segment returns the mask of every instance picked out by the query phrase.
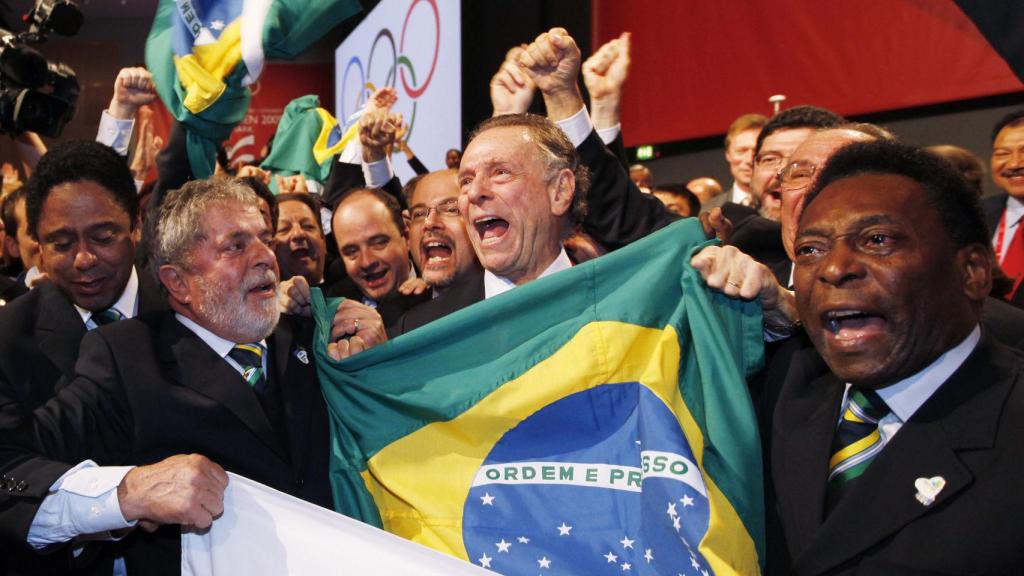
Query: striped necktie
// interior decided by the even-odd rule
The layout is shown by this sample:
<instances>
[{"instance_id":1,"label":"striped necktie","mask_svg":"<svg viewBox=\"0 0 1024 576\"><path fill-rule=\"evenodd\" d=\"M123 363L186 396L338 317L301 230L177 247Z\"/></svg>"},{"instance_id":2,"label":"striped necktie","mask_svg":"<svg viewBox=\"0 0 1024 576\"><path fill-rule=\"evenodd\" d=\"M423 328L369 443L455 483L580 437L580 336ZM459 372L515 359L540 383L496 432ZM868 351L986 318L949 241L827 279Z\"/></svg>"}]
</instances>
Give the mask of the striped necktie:
<instances>
[{"instance_id":1,"label":"striped necktie","mask_svg":"<svg viewBox=\"0 0 1024 576\"><path fill-rule=\"evenodd\" d=\"M848 392L842 418L833 439L832 454L829 463L828 490L828 511L832 510L847 487L867 469L873 459L883 448L885 440L881 435L878 422L890 412L883 400L873 391L851 387Z\"/></svg>"},{"instance_id":2,"label":"striped necktie","mask_svg":"<svg viewBox=\"0 0 1024 576\"><path fill-rule=\"evenodd\" d=\"M109 308L99 312L94 312L91 317L91 318L97 327L106 325L123 319L125 317L115 308Z\"/></svg>"},{"instance_id":3,"label":"striped necktie","mask_svg":"<svg viewBox=\"0 0 1024 576\"><path fill-rule=\"evenodd\" d=\"M242 374L247 383L254 388L257 392L261 392L265 386L266 380L262 366L262 360L264 352L264 347L260 344L255 343L253 344L241 344L235 345L228 355L242 367Z\"/></svg>"}]
</instances>

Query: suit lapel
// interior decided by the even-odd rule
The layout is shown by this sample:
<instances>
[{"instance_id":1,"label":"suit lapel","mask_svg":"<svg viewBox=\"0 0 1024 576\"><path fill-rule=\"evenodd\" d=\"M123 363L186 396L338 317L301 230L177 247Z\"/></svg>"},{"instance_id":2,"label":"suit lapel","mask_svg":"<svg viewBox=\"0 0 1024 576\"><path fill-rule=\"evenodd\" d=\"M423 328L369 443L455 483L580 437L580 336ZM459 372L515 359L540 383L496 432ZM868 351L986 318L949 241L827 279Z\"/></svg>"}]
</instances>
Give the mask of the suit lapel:
<instances>
[{"instance_id":1,"label":"suit lapel","mask_svg":"<svg viewBox=\"0 0 1024 576\"><path fill-rule=\"evenodd\" d=\"M825 492L832 438L836 427L844 386L832 374L814 378L815 369L820 363L816 351L811 348L795 353L785 380L808 382L799 396L790 395L781 401L775 424L778 442L773 448L775 489L781 504L787 530L786 535L792 549L803 550L818 532L824 517Z\"/></svg>"},{"instance_id":2,"label":"suit lapel","mask_svg":"<svg viewBox=\"0 0 1024 576\"><path fill-rule=\"evenodd\" d=\"M35 329L36 338L40 349L63 374L68 381L74 378L75 366L81 341L86 332L85 324L71 303L56 287L48 283L40 286L39 316Z\"/></svg>"},{"instance_id":3,"label":"suit lapel","mask_svg":"<svg viewBox=\"0 0 1024 576\"><path fill-rule=\"evenodd\" d=\"M171 314L161 327L160 348L164 363L176 365L179 371L169 371L180 378L180 384L216 401L230 411L272 450L286 460L285 454L269 420L252 389L245 383L240 374L196 335L181 324Z\"/></svg>"},{"instance_id":4,"label":"suit lapel","mask_svg":"<svg viewBox=\"0 0 1024 576\"><path fill-rule=\"evenodd\" d=\"M1009 393L1014 376L1004 355L995 352L995 342L985 339L961 367L902 427L827 519L810 545L795 560L794 566L799 573L819 573L852 559L922 516L942 507L944 503L955 498L971 484L973 476L959 458L958 451L991 448L994 444L999 413ZM918 478L938 477L945 479L945 485L930 506L917 501L915 483Z\"/></svg>"},{"instance_id":5,"label":"suit lapel","mask_svg":"<svg viewBox=\"0 0 1024 576\"><path fill-rule=\"evenodd\" d=\"M302 470L305 462L310 442L311 427L313 423L311 404L319 390L313 351L298 343L309 341L293 333L291 325L287 317L283 317L267 342L271 351L271 364L269 368L275 379L284 403L287 431L292 465L295 470Z\"/></svg>"}]
</instances>

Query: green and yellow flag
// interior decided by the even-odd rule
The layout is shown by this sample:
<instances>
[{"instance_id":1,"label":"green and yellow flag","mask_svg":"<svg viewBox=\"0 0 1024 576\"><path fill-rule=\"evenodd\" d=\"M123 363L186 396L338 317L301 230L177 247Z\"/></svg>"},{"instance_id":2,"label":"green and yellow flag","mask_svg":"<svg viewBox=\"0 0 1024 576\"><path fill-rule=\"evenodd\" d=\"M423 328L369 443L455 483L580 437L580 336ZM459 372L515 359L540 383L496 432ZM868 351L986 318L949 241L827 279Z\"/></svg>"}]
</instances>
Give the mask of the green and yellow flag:
<instances>
[{"instance_id":1,"label":"green and yellow flag","mask_svg":"<svg viewBox=\"0 0 1024 576\"><path fill-rule=\"evenodd\" d=\"M733 300L707 289L698 272L688 265L691 253L706 244L699 221L689 218L618 251L477 304L339 363L324 353L335 303L314 296L314 313L318 320L317 360L332 422L332 481L338 510L420 543L505 574L637 572L655 574L758 574L764 556L762 474L757 425L744 379L763 363L762 320L758 303Z\"/></svg>"},{"instance_id":2,"label":"green and yellow flag","mask_svg":"<svg viewBox=\"0 0 1024 576\"><path fill-rule=\"evenodd\" d=\"M161 99L177 120L185 125L190 165L195 178L212 176L217 145L226 139L248 110L251 94L248 86L257 80L266 59L292 59L337 25L361 10L359 0L161 0L146 44L146 63L153 76Z\"/></svg>"},{"instance_id":3,"label":"green and yellow flag","mask_svg":"<svg viewBox=\"0 0 1024 576\"><path fill-rule=\"evenodd\" d=\"M316 95L307 95L295 99L286 106L279 122L275 137L273 150L262 163L260 167L277 174L287 175L302 174L308 178L322 183L326 182L330 172L332 158L342 151L350 139L357 136L357 126L353 126L349 131L343 134L337 120L326 110L320 106L319 99Z\"/></svg>"}]
</instances>

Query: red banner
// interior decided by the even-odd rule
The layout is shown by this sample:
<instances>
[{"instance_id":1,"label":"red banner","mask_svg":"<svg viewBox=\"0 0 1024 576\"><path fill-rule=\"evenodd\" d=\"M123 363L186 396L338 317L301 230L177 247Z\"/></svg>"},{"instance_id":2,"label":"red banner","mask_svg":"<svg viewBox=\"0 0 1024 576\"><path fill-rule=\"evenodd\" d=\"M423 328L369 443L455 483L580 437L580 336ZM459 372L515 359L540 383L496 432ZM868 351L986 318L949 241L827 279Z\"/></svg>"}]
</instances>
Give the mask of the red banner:
<instances>
[{"instance_id":1,"label":"red banner","mask_svg":"<svg viewBox=\"0 0 1024 576\"><path fill-rule=\"evenodd\" d=\"M845 115L862 114L1020 91L1024 86L967 17L949 0L862 0L855 2L827 2L800 0L721 0L714 2L686 2L593 0L593 34L595 47L627 30L633 33L632 64L622 109L626 145L666 142L724 133L733 119L746 112L772 113L768 98L779 93L787 97L784 107L801 104L819 105Z\"/></svg>"}]
</instances>

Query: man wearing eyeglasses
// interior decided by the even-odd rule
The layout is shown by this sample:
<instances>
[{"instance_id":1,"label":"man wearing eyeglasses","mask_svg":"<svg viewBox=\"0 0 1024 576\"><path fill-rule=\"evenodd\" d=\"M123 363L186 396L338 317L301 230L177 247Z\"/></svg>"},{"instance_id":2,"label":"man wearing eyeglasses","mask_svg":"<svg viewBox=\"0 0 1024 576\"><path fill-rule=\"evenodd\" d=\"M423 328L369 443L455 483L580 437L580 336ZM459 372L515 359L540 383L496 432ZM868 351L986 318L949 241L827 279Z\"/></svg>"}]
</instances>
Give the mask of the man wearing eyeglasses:
<instances>
[{"instance_id":1,"label":"man wearing eyeglasses","mask_svg":"<svg viewBox=\"0 0 1024 576\"><path fill-rule=\"evenodd\" d=\"M791 258L783 248L779 223L781 205L778 172L786 166L793 151L817 130L837 125L844 120L831 111L811 106L798 106L783 111L772 117L762 129L755 146L753 175L751 181L751 190L756 201L757 209L727 203L722 207L723 213L733 224L734 228L729 243L768 267L783 286L787 285L791 266Z\"/></svg>"},{"instance_id":2,"label":"man wearing eyeglasses","mask_svg":"<svg viewBox=\"0 0 1024 576\"><path fill-rule=\"evenodd\" d=\"M409 205L410 219L408 229L410 251L423 279L431 288L431 299L410 309L395 323L389 326L389 336L394 337L451 313L473 302L482 300L483 270L467 234L466 226L458 207L459 192L456 169L433 172L410 181L403 190Z\"/></svg>"},{"instance_id":3,"label":"man wearing eyeglasses","mask_svg":"<svg viewBox=\"0 0 1024 576\"><path fill-rule=\"evenodd\" d=\"M763 217L775 221L779 220L780 201L775 187L779 170L784 167L793 151L817 129L832 127L844 122L842 118L826 109L810 106L798 106L783 111L769 120L760 133L755 148L754 172L751 183L752 192L759 207L758 213Z\"/></svg>"},{"instance_id":4,"label":"man wearing eyeglasses","mask_svg":"<svg viewBox=\"0 0 1024 576\"><path fill-rule=\"evenodd\" d=\"M406 185L405 194L410 206L409 245L413 260L421 272L423 280L432 288L434 297L441 295L449 288L475 275L481 275L482 271L466 232L466 228L458 207L457 171L453 169L433 172L413 179Z\"/></svg>"}]
</instances>

